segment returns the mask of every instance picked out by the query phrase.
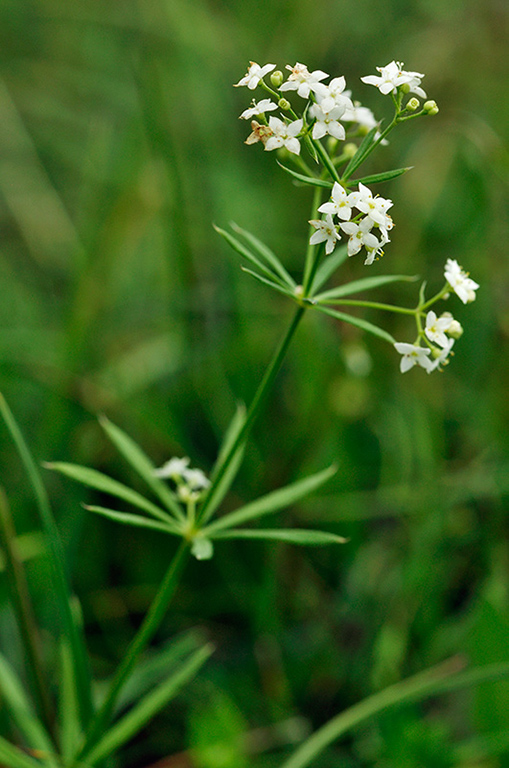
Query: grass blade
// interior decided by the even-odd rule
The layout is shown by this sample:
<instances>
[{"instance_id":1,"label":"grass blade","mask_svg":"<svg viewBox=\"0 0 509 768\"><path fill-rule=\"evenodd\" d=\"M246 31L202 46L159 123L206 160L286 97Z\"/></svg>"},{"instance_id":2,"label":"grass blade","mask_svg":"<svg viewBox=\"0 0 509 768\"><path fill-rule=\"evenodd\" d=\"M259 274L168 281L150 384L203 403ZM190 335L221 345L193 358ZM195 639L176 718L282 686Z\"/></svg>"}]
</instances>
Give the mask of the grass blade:
<instances>
[{"instance_id":1,"label":"grass blade","mask_svg":"<svg viewBox=\"0 0 509 768\"><path fill-rule=\"evenodd\" d=\"M434 696L491 680L495 680L509 675L509 662L494 664L472 670L460 671L462 665L460 660L453 658L445 663L395 684L367 698L333 718L304 742L288 760L280 768L304 768L314 761L327 747L346 733L367 720L388 709L409 702L415 702Z\"/></svg>"},{"instance_id":2,"label":"grass blade","mask_svg":"<svg viewBox=\"0 0 509 768\"><path fill-rule=\"evenodd\" d=\"M147 528L162 531L168 534L180 536L182 534L177 527L170 526L166 523L159 522L154 520L130 513L125 513L94 505L83 505L86 510L94 512L120 523L130 525L136 527Z\"/></svg>"},{"instance_id":3,"label":"grass blade","mask_svg":"<svg viewBox=\"0 0 509 768\"><path fill-rule=\"evenodd\" d=\"M99 420L101 425L113 443L135 471L142 477L147 484L174 516L181 521L185 519L184 515L174 495L166 484L154 475L155 466L138 445L122 430L102 415Z\"/></svg>"},{"instance_id":4,"label":"grass blade","mask_svg":"<svg viewBox=\"0 0 509 768\"><path fill-rule=\"evenodd\" d=\"M70 478L87 486L121 499L147 512L157 519L161 520L170 525L175 525L175 519L166 512L157 507L139 493L120 483L100 472L93 469L73 464L61 462L52 462L50 463L45 463L45 467L59 472Z\"/></svg>"},{"instance_id":5,"label":"grass blade","mask_svg":"<svg viewBox=\"0 0 509 768\"><path fill-rule=\"evenodd\" d=\"M348 247L346 244L335 248L333 253L322 262L318 268L311 287L311 295L312 295L323 286L332 275L348 258Z\"/></svg>"},{"instance_id":6,"label":"grass blade","mask_svg":"<svg viewBox=\"0 0 509 768\"><path fill-rule=\"evenodd\" d=\"M258 253L261 257L265 259L280 276L285 283L292 289L296 288L296 284L276 255L274 254L272 250L250 232L243 229L233 222L231 222L232 229L243 237Z\"/></svg>"},{"instance_id":7,"label":"grass blade","mask_svg":"<svg viewBox=\"0 0 509 768\"><path fill-rule=\"evenodd\" d=\"M232 527L274 512L282 508L287 507L309 494L325 483L337 470L334 465L320 472L285 487L272 492L229 514L222 517L202 530L203 536L216 538L216 532Z\"/></svg>"},{"instance_id":8,"label":"grass blade","mask_svg":"<svg viewBox=\"0 0 509 768\"><path fill-rule=\"evenodd\" d=\"M224 474L212 493L208 509L210 517L220 505L231 486L240 468L244 454L245 448L245 440L238 445L238 446ZM244 404L238 406L227 431L216 461L211 473L211 480L214 481L216 475L224 459L228 454L231 448L236 442L237 438L244 426L246 418L246 410Z\"/></svg>"},{"instance_id":9,"label":"grass blade","mask_svg":"<svg viewBox=\"0 0 509 768\"><path fill-rule=\"evenodd\" d=\"M89 754L86 760L87 765L93 766L118 749L136 734L156 713L162 709L197 672L210 656L213 650L211 645L206 645L197 651L174 673L169 676L167 680L148 694L129 712L117 723L110 728Z\"/></svg>"},{"instance_id":10,"label":"grass blade","mask_svg":"<svg viewBox=\"0 0 509 768\"><path fill-rule=\"evenodd\" d=\"M390 275L386 276L380 276L364 278L350 282L320 294L313 296L314 300L319 303L325 302L330 299L334 299L351 295L359 292L373 289L393 282L402 281L410 282L415 281L417 277L402 275Z\"/></svg>"},{"instance_id":11,"label":"grass blade","mask_svg":"<svg viewBox=\"0 0 509 768\"><path fill-rule=\"evenodd\" d=\"M292 544L318 546L331 544L346 543L347 539L331 533L306 529L261 529L255 530L233 529L229 529L225 531L220 531L210 538L216 539L255 539L281 541Z\"/></svg>"},{"instance_id":12,"label":"grass blade","mask_svg":"<svg viewBox=\"0 0 509 768\"><path fill-rule=\"evenodd\" d=\"M41 762L33 759L19 749L8 742L7 740L0 736L0 759L3 764L2 768L41 768Z\"/></svg>"},{"instance_id":13,"label":"grass blade","mask_svg":"<svg viewBox=\"0 0 509 768\"><path fill-rule=\"evenodd\" d=\"M59 745L64 765L69 764L78 750L81 737L81 732L79 716L79 709L75 676L73 667L72 656L67 642L63 639L60 646L61 664L61 683L59 687L59 705L58 712L60 728L60 734Z\"/></svg>"},{"instance_id":14,"label":"grass blade","mask_svg":"<svg viewBox=\"0 0 509 768\"><path fill-rule=\"evenodd\" d=\"M54 748L50 737L37 717L18 677L6 658L0 653L0 691L11 716L27 740L27 744L34 749L52 754Z\"/></svg>"},{"instance_id":15,"label":"grass blade","mask_svg":"<svg viewBox=\"0 0 509 768\"><path fill-rule=\"evenodd\" d=\"M395 344L395 339L388 332L369 322L351 315L328 308L317 304L316 309L335 318L351 324L363 330L387 341L391 344Z\"/></svg>"},{"instance_id":16,"label":"grass blade","mask_svg":"<svg viewBox=\"0 0 509 768\"><path fill-rule=\"evenodd\" d=\"M88 722L92 713L91 680L85 644L81 629L74 618L70 605L71 593L66 573L64 556L58 531L46 491L39 472L21 432L8 405L0 393L0 412L15 444L33 489L42 524L47 540L54 586L54 592L62 623L62 631L69 639L77 676L81 718L84 724Z\"/></svg>"}]
</instances>

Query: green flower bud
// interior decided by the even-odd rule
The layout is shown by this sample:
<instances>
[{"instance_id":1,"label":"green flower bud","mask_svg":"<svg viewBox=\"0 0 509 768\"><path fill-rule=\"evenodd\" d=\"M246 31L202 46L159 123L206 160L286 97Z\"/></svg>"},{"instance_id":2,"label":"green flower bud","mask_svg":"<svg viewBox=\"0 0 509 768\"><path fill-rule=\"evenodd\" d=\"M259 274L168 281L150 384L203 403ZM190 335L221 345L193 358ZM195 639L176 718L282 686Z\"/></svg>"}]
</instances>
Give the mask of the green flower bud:
<instances>
[{"instance_id":1,"label":"green flower bud","mask_svg":"<svg viewBox=\"0 0 509 768\"><path fill-rule=\"evenodd\" d=\"M425 112L431 116L435 115L439 112L439 108L434 100L429 100L424 103L423 108Z\"/></svg>"},{"instance_id":2,"label":"green flower bud","mask_svg":"<svg viewBox=\"0 0 509 768\"><path fill-rule=\"evenodd\" d=\"M350 142L345 145L343 149L343 153L346 157L350 158L354 156L356 153L358 148L356 144L352 142Z\"/></svg>"},{"instance_id":3,"label":"green flower bud","mask_svg":"<svg viewBox=\"0 0 509 768\"><path fill-rule=\"evenodd\" d=\"M270 80L272 85L277 88L279 88L283 82L284 78L284 74L279 70L275 70L270 76Z\"/></svg>"},{"instance_id":4,"label":"green flower bud","mask_svg":"<svg viewBox=\"0 0 509 768\"><path fill-rule=\"evenodd\" d=\"M291 106L290 102L285 98L281 98L278 102L278 106L283 110L288 110L292 107Z\"/></svg>"},{"instance_id":5,"label":"green flower bud","mask_svg":"<svg viewBox=\"0 0 509 768\"><path fill-rule=\"evenodd\" d=\"M399 85L399 89L401 92L406 94L410 92L410 87L409 83L403 83L400 87Z\"/></svg>"},{"instance_id":6,"label":"green flower bud","mask_svg":"<svg viewBox=\"0 0 509 768\"><path fill-rule=\"evenodd\" d=\"M419 108L420 104L419 100L415 97L413 97L407 102L406 107L406 109L411 111L415 111Z\"/></svg>"}]
</instances>

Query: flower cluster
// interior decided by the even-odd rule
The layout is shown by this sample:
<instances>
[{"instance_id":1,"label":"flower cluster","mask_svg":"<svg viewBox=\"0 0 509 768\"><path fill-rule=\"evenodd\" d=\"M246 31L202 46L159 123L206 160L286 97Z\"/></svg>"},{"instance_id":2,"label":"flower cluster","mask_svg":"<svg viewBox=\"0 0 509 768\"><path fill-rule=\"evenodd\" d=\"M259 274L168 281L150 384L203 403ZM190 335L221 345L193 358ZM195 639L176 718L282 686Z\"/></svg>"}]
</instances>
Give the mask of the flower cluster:
<instances>
[{"instance_id":1,"label":"flower cluster","mask_svg":"<svg viewBox=\"0 0 509 768\"><path fill-rule=\"evenodd\" d=\"M402 355L400 369L402 373L417 365L423 368L429 373L448 363L448 359L456 340L462 335L463 331L461 324L448 312L444 312L439 318L432 309L427 312L425 326L423 330L420 321L421 308L417 308L416 315L419 333L416 344L400 342L394 344L396 351ZM465 273L456 260L448 259L444 271L446 283L443 289L432 302L447 298L451 289L465 304L474 301L476 297L475 292L480 285L474 281ZM420 343L422 339L427 346L423 347Z\"/></svg>"},{"instance_id":2,"label":"flower cluster","mask_svg":"<svg viewBox=\"0 0 509 768\"><path fill-rule=\"evenodd\" d=\"M393 204L391 200L373 195L370 189L360 182L357 190L348 193L342 185L334 182L330 201L323 204L318 208L319 212L326 214L326 220L311 220L310 224L317 230L310 238L310 244L326 243L325 248L327 254L331 254L340 238L339 228L349 237L348 244L348 256L356 255L363 246L368 254L364 264L372 264L378 254L382 253L382 248L389 240L388 232L393 226L393 220L387 212ZM334 215L340 220L338 225L335 225L332 218ZM352 218L354 208L361 212ZM378 237L374 234L373 229L378 233Z\"/></svg>"},{"instance_id":3,"label":"flower cluster","mask_svg":"<svg viewBox=\"0 0 509 768\"><path fill-rule=\"evenodd\" d=\"M376 86L383 95L397 92L398 88L403 87L404 91L414 93L422 98L426 98L426 93L420 86L424 74L413 72L404 71L402 62L393 61L384 67L376 67L377 71L380 72L380 76L369 75L361 78L362 82Z\"/></svg>"},{"instance_id":4,"label":"flower cluster","mask_svg":"<svg viewBox=\"0 0 509 768\"><path fill-rule=\"evenodd\" d=\"M189 467L190 459L186 457L181 458L177 457L173 457L162 466L161 468L154 470L154 475L162 479L169 479L173 480L177 487L177 493L180 499L186 503L198 501L201 497L203 492L210 486L210 482L202 470Z\"/></svg>"}]
</instances>

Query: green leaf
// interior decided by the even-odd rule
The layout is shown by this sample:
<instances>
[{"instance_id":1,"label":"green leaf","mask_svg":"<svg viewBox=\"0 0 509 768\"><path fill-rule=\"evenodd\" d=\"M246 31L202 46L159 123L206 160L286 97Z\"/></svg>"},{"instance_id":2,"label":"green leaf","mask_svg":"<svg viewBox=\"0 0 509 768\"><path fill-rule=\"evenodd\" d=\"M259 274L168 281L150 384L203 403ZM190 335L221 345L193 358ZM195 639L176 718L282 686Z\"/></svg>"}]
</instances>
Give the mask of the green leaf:
<instances>
[{"instance_id":1,"label":"green leaf","mask_svg":"<svg viewBox=\"0 0 509 768\"><path fill-rule=\"evenodd\" d=\"M369 322L345 313L334 310L324 306L317 305L316 309L335 318L351 324L371 334L383 339L393 345L395 340L390 333Z\"/></svg>"},{"instance_id":2,"label":"green leaf","mask_svg":"<svg viewBox=\"0 0 509 768\"><path fill-rule=\"evenodd\" d=\"M168 534L180 536L181 534L176 526L170 526L166 523L160 522L134 514L121 512L100 506L90 505L83 505L86 510L97 513L115 521L132 526L162 531Z\"/></svg>"},{"instance_id":3,"label":"green leaf","mask_svg":"<svg viewBox=\"0 0 509 768\"><path fill-rule=\"evenodd\" d=\"M432 668L386 688L356 704L333 718L309 737L280 768L305 768L312 762L331 744L344 734L383 711L404 703L418 701L447 692L465 688L480 683L509 676L509 662L489 665L476 669L460 672L460 662L455 658L436 667Z\"/></svg>"},{"instance_id":4,"label":"green leaf","mask_svg":"<svg viewBox=\"0 0 509 768\"><path fill-rule=\"evenodd\" d=\"M398 177L412 169L412 167L406 167L404 168L396 169L377 174L367 176L359 179L351 180L348 182L349 186L353 184L357 184L361 183L367 185L388 181Z\"/></svg>"},{"instance_id":5,"label":"green leaf","mask_svg":"<svg viewBox=\"0 0 509 768\"><path fill-rule=\"evenodd\" d=\"M177 529L174 518L164 511L153 504L140 494L106 475L93 469L73 464L61 462L45 463L47 468L57 471L85 485L123 500L147 512L154 517Z\"/></svg>"},{"instance_id":6,"label":"green leaf","mask_svg":"<svg viewBox=\"0 0 509 768\"><path fill-rule=\"evenodd\" d=\"M333 185L332 181L325 180L315 177L309 177L299 173L283 165L281 162L277 161L277 164L286 172L304 184L312 186L321 187L331 189Z\"/></svg>"},{"instance_id":7,"label":"green leaf","mask_svg":"<svg viewBox=\"0 0 509 768\"><path fill-rule=\"evenodd\" d=\"M41 762L33 759L16 747L10 744L7 740L0 736L0 759L6 768L41 768Z\"/></svg>"},{"instance_id":8,"label":"green leaf","mask_svg":"<svg viewBox=\"0 0 509 768\"><path fill-rule=\"evenodd\" d=\"M185 518L183 512L174 495L165 483L154 475L155 466L138 445L125 432L108 420L105 416L101 416L99 420L101 425L113 443L136 472L144 479L147 484L174 516L182 522Z\"/></svg>"},{"instance_id":9,"label":"green leaf","mask_svg":"<svg viewBox=\"0 0 509 768\"><path fill-rule=\"evenodd\" d=\"M87 724L92 712L90 670L82 630L71 609L71 592L66 573L65 559L58 530L44 485L38 469L11 411L2 395L0 393L0 412L10 433L33 489L42 525L47 541L55 597L64 632L69 639L78 682L80 712L83 723Z\"/></svg>"},{"instance_id":10,"label":"green leaf","mask_svg":"<svg viewBox=\"0 0 509 768\"><path fill-rule=\"evenodd\" d=\"M257 529L253 530L237 529L229 529L213 535L213 539L256 539L282 541L288 543L300 545L307 545L318 546L332 544L346 543L347 539L331 533L305 529Z\"/></svg>"},{"instance_id":11,"label":"green leaf","mask_svg":"<svg viewBox=\"0 0 509 768\"><path fill-rule=\"evenodd\" d=\"M279 274L282 279L290 288L294 289L296 284L276 255L274 254L272 250L250 232L239 227L235 222L231 222L232 229L243 237L257 252L260 257L264 258L275 271Z\"/></svg>"},{"instance_id":12,"label":"green leaf","mask_svg":"<svg viewBox=\"0 0 509 768\"><path fill-rule=\"evenodd\" d=\"M380 276L364 278L347 283L320 294L314 296L313 298L317 303L326 302L330 299L334 299L351 295L359 292L373 289L393 282L402 281L410 282L415 281L417 277L401 275L390 275L386 276Z\"/></svg>"},{"instance_id":13,"label":"green leaf","mask_svg":"<svg viewBox=\"0 0 509 768\"><path fill-rule=\"evenodd\" d=\"M275 282L262 276L255 272L245 267L241 267L242 271L249 274L259 281L273 288L283 294L290 297L295 298L294 293L286 288Z\"/></svg>"},{"instance_id":14,"label":"green leaf","mask_svg":"<svg viewBox=\"0 0 509 768\"><path fill-rule=\"evenodd\" d=\"M21 683L14 670L5 657L0 653L0 693L13 719L26 738L28 746L51 754L53 748L50 737L34 712L31 703L26 694Z\"/></svg>"},{"instance_id":15,"label":"green leaf","mask_svg":"<svg viewBox=\"0 0 509 768\"><path fill-rule=\"evenodd\" d=\"M201 532L204 536L215 538L216 532L232 527L274 512L282 508L290 506L322 485L336 473L337 469L334 465L322 471L285 487L269 493L229 514L222 517L205 528Z\"/></svg>"},{"instance_id":16,"label":"green leaf","mask_svg":"<svg viewBox=\"0 0 509 768\"><path fill-rule=\"evenodd\" d=\"M318 268L312 284L311 293L314 294L318 289L322 287L332 275L348 258L348 246L347 244L337 247L331 255L325 258Z\"/></svg>"},{"instance_id":17,"label":"green leaf","mask_svg":"<svg viewBox=\"0 0 509 768\"><path fill-rule=\"evenodd\" d=\"M61 680L59 688L59 702L58 713L60 729L60 749L64 764L69 764L79 748L81 736L77 695L76 682L70 650L67 641L63 638L60 645L61 667Z\"/></svg>"},{"instance_id":18,"label":"green leaf","mask_svg":"<svg viewBox=\"0 0 509 768\"><path fill-rule=\"evenodd\" d=\"M249 262L256 267L267 277L271 280L275 281L278 285L283 286L287 285L286 280L282 280L277 274L263 264L258 257L254 254L236 238L226 231L213 224L215 230L226 240L233 249Z\"/></svg>"},{"instance_id":19,"label":"green leaf","mask_svg":"<svg viewBox=\"0 0 509 768\"><path fill-rule=\"evenodd\" d=\"M211 499L208 508L209 518L219 506L226 495L234 480L240 468L244 454L246 441L244 440L239 445L227 469L219 483L211 494ZM238 406L236 411L227 431L217 459L210 476L212 483L213 483L220 466L237 439L237 437L244 426L246 418L246 410L244 404Z\"/></svg>"},{"instance_id":20,"label":"green leaf","mask_svg":"<svg viewBox=\"0 0 509 768\"><path fill-rule=\"evenodd\" d=\"M341 181L344 182L350 177L361 164L373 143L375 134L379 131L379 126L377 125L370 130L361 143L358 148L357 151L350 161L343 174Z\"/></svg>"},{"instance_id":21,"label":"green leaf","mask_svg":"<svg viewBox=\"0 0 509 768\"><path fill-rule=\"evenodd\" d=\"M213 652L212 646L207 644L194 653L178 670L170 675L167 680L149 693L118 722L110 728L88 755L86 759L86 764L92 766L103 760L131 739L158 712L177 694L184 685L190 681Z\"/></svg>"}]
</instances>

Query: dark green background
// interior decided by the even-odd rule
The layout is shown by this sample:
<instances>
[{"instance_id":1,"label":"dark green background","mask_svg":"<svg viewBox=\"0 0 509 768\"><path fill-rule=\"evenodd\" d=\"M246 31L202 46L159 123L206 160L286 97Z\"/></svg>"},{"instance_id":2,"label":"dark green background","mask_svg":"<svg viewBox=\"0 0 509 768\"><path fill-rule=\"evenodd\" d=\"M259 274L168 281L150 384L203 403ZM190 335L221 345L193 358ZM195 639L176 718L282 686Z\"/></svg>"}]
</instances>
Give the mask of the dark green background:
<instances>
[{"instance_id":1,"label":"dark green background","mask_svg":"<svg viewBox=\"0 0 509 768\"><path fill-rule=\"evenodd\" d=\"M211 227L234 220L266 241L296 275L302 262L310 200L309 190L295 187L269 154L243 144L249 126L237 119L253 94L233 87L251 60L283 66L297 60L346 78L349 88L381 118L390 114L389 101L358 79L394 59L426 75L423 85L440 106L439 116L403 125L368 167L371 172L412 165L413 171L379 190L394 201L392 242L368 274L421 274L438 290L446 258L455 258L481 285L476 303L465 307L454 296L448 306L466 329L445 372L428 376L419 368L401 377L398 356L389 345L322 316L305 317L263 417L256 427L227 508L338 461L339 471L321 495L280 516L286 525L315 525L351 538L345 547L309 550L258 543L220 544L211 563L193 563L158 639L199 624L218 649L198 680L122 754L122 765L141 768L176 752L173 768L192 764L205 768L275 766L290 742L376 689L458 653L479 664L509 658L507 504L508 308L508 6L503 0L322 1L164 0L3 0L0 9L0 385L38 460L64 460L91 465L140 488L96 424L101 411L137 439L159 465L172 455L190 455L193 465L209 470L237 400L249 400L293 311L284 298L251 281ZM83 607L96 676L108 675L144 612L172 553L173 541L92 518L79 505L98 497L46 471L47 484L68 552L73 581ZM322 768L337 766L496 768L509 765L509 683L497 683L384 716L320 758ZM5 430L1 428L1 474L22 535L37 529L32 495ZM53 610L44 556L33 555L27 562L40 620L51 630ZM0 628L11 658L18 653L2 575ZM364 316L411 342L411 321L370 312ZM378 299L413 305L417 287L405 284L379 291ZM360 349L372 357L370 374L355 376L350 363ZM348 262L340 280L368 275L359 256ZM24 539L28 554L38 539Z\"/></svg>"}]
</instances>

